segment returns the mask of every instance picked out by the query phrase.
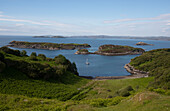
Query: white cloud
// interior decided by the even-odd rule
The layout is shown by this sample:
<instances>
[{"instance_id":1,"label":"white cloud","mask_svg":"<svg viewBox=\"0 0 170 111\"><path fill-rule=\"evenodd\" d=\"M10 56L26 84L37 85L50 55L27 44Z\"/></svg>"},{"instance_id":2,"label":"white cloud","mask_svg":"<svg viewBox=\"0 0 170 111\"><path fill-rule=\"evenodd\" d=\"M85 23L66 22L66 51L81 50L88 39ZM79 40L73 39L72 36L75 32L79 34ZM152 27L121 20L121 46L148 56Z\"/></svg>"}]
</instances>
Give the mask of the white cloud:
<instances>
[{"instance_id":1,"label":"white cloud","mask_svg":"<svg viewBox=\"0 0 170 111\"><path fill-rule=\"evenodd\" d=\"M15 22L23 22L32 24L41 25L52 25L50 24L49 24L38 22L33 21L29 20L15 19L4 18L0 18L0 21L4 21Z\"/></svg>"},{"instance_id":2,"label":"white cloud","mask_svg":"<svg viewBox=\"0 0 170 111\"><path fill-rule=\"evenodd\" d=\"M16 24L16 26L23 26L25 24Z\"/></svg>"},{"instance_id":3,"label":"white cloud","mask_svg":"<svg viewBox=\"0 0 170 111\"><path fill-rule=\"evenodd\" d=\"M0 31L9 31L9 29L4 29L0 28Z\"/></svg>"},{"instance_id":4,"label":"white cloud","mask_svg":"<svg viewBox=\"0 0 170 111\"><path fill-rule=\"evenodd\" d=\"M163 14L156 17L146 18L129 18L123 19L111 20L107 20L103 22L105 23L119 23L124 22L137 21L141 21L154 20L170 20L170 14Z\"/></svg>"}]
</instances>

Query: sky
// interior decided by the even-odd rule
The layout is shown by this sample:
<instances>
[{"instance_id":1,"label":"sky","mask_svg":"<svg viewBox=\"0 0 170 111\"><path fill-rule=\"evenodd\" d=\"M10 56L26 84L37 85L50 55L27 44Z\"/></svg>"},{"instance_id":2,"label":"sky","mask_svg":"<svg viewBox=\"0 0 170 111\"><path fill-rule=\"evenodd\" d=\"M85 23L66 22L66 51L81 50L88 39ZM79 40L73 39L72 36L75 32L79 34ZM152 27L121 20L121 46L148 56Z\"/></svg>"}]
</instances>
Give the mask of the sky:
<instances>
[{"instance_id":1,"label":"sky","mask_svg":"<svg viewBox=\"0 0 170 111\"><path fill-rule=\"evenodd\" d=\"M91 35L100 35L123 36L170 36L170 0L0 0L0 35L59 35L68 36Z\"/></svg>"}]
</instances>

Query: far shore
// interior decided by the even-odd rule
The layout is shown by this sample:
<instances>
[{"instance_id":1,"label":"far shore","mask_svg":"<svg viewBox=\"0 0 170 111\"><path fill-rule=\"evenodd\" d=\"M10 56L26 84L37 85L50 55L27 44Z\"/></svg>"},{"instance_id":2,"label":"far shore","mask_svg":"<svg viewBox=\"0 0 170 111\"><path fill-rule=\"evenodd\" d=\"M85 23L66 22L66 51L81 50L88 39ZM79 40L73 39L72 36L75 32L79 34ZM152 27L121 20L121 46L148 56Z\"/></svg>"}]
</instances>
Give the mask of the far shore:
<instances>
[{"instance_id":1,"label":"far shore","mask_svg":"<svg viewBox=\"0 0 170 111\"><path fill-rule=\"evenodd\" d=\"M93 80L105 80L118 79L130 79L141 78L148 77L148 75L146 74L134 74L136 75L132 74L134 75L120 76L99 76L95 77L89 76L80 76L80 77Z\"/></svg>"}]
</instances>

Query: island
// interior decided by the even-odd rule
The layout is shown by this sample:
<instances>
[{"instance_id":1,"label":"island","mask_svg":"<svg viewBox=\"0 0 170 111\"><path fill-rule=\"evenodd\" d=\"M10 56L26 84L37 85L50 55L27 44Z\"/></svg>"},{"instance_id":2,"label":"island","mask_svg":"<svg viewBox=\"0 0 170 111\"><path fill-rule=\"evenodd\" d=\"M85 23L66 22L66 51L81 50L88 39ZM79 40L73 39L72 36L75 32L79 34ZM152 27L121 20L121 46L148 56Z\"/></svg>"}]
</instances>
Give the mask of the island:
<instances>
[{"instance_id":1,"label":"island","mask_svg":"<svg viewBox=\"0 0 170 111\"><path fill-rule=\"evenodd\" d=\"M130 55L141 54L145 52L145 50L141 48L136 48L129 46L125 46L117 45L105 44L107 45L103 45L99 47L98 51L94 52L90 52L86 49L82 49L78 50L75 54L95 54L102 55L111 56L126 55Z\"/></svg>"},{"instance_id":2,"label":"island","mask_svg":"<svg viewBox=\"0 0 170 111\"><path fill-rule=\"evenodd\" d=\"M74 54L92 54L86 49L80 49Z\"/></svg>"},{"instance_id":3,"label":"island","mask_svg":"<svg viewBox=\"0 0 170 111\"><path fill-rule=\"evenodd\" d=\"M17 41L11 41L8 46L10 47L23 48L37 49L41 49L54 50L72 50L76 49L87 48L92 47L88 44L82 44L68 43L69 44L61 43L55 43L39 42L33 42Z\"/></svg>"},{"instance_id":4,"label":"island","mask_svg":"<svg viewBox=\"0 0 170 111\"><path fill-rule=\"evenodd\" d=\"M33 38L65 38L67 37L61 36L33 36Z\"/></svg>"},{"instance_id":5,"label":"island","mask_svg":"<svg viewBox=\"0 0 170 111\"><path fill-rule=\"evenodd\" d=\"M153 44L148 44L143 42L139 42L135 44L138 45L152 45L153 47Z\"/></svg>"}]
</instances>

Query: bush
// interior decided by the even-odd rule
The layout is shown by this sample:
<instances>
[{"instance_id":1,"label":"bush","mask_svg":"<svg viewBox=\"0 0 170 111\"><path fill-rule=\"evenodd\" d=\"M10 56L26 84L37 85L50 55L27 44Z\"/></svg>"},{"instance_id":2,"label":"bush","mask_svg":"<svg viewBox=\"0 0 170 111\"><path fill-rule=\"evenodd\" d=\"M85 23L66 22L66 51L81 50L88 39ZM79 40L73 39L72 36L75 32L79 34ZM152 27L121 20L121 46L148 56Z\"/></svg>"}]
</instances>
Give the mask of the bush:
<instances>
[{"instance_id":1,"label":"bush","mask_svg":"<svg viewBox=\"0 0 170 111\"><path fill-rule=\"evenodd\" d=\"M27 52L24 50L21 51L21 56L27 56Z\"/></svg>"},{"instance_id":2,"label":"bush","mask_svg":"<svg viewBox=\"0 0 170 111\"><path fill-rule=\"evenodd\" d=\"M37 61L37 56L36 52L32 52L30 56L30 60Z\"/></svg>"},{"instance_id":3,"label":"bush","mask_svg":"<svg viewBox=\"0 0 170 111\"><path fill-rule=\"evenodd\" d=\"M32 56L36 57L37 56L36 52L32 52L30 56Z\"/></svg>"},{"instance_id":4,"label":"bush","mask_svg":"<svg viewBox=\"0 0 170 111\"><path fill-rule=\"evenodd\" d=\"M68 64L68 60L62 55L61 54L57 56L54 58L54 59L56 63L56 64L60 64L64 65Z\"/></svg>"},{"instance_id":5,"label":"bush","mask_svg":"<svg viewBox=\"0 0 170 111\"><path fill-rule=\"evenodd\" d=\"M46 60L46 56L43 54L38 54L38 58L39 56L44 62Z\"/></svg>"},{"instance_id":6,"label":"bush","mask_svg":"<svg viewBox=\"0 0 170 111\"><path fill-rule=\"evenodd\" d=\"M5 63L4 63L0 61L0 72L4 71L5 67L6 67Z\"/></svg>"},{"instance_id":7,"label":"bush","mask_svg":"<svg viewBox=\"0 0 170 111\"><path fill-rule=\"evenodd\" d=\"M132 94L130 94L130 91L134 91L133 90L132 86L128 86L125 88L121 89L115 93L116 97L118 95L119 96L126 97Z\"/></svg>"}]
</instances>

